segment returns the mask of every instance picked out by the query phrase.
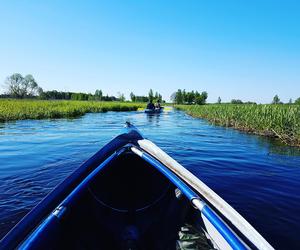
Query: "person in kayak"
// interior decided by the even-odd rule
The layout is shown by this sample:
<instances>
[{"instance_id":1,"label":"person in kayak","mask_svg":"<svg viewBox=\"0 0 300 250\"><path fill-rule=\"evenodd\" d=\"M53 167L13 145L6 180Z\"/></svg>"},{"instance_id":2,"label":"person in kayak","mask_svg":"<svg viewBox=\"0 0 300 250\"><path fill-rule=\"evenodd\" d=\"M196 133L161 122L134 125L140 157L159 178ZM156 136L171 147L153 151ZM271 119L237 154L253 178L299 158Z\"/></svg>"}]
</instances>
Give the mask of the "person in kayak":
<instances>
[{"instance_id":1,"label":"person in kayak","mask_svg":"<svg viewBox=\"0 0 300 250\"><path fill-rule=\"evenodd\" d=\"M155 108L154 104L153 103L151 99L147 105L147 109L149 109L154 110Z\"/></svg>"},{"instance_id":2,"label":"person in kayak","mask_svg":"<svg viewBox=\"0 0 300 250\"><path fill-rule=\"evenodd\" d=\"M158 109L162 108L161 107L160 102L160 100L157 100L156 105L155 103L155 108Z\"/></svg>"}]
</instances>

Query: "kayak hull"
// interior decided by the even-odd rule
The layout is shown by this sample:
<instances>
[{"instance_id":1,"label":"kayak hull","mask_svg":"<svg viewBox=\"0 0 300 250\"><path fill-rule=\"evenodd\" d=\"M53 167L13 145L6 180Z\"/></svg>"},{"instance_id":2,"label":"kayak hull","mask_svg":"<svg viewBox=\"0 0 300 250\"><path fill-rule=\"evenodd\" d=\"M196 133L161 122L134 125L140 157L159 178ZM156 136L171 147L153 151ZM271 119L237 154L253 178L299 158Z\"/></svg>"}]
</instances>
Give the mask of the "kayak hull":
<instances>
[{"instance_id":1,"label":"kayak hull","mask_svg":"<svg viewBox=\"0 0 300 250\"><path fill-rule=\"evenodd\" d=\"M158 108L152 109L145 109L144 112L148 114L157 114L163 112L163 107L159 108L158 110Z\"/></svg>"}]
</instances>

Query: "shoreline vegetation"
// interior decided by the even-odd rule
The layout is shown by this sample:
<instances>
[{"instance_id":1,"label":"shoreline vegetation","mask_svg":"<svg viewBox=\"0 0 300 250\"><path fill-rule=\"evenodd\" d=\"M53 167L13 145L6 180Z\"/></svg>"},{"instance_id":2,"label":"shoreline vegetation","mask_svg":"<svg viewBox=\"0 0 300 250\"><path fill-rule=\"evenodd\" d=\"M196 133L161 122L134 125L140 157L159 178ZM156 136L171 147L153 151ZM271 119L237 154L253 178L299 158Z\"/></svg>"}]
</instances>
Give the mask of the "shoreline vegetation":
<instances>
[{"instance_id":1,"label":"shoreline vegetation","mask_svg":"<svg viewBox=\"0 0 300 250\"><path fill-rule=\"evenodd\" d=\"M23 76L19 73L15 73L5 79L6 94L0 94L0 122L4 122L14 120L37 119L72 118L81 116L87 113L91 113L113 111L135 111L145 108L148 101L160 101L160 103L165 103L161 94L150 89L147 95L138 96L131 92L130 97L131 102L126 100L124 94L118 92L117 97L103 94L102 90L97 89L94 94L58 91L54 90L44 91L30 74ZM199 92L196 90L189 91L179 89L169 97L176 108L183 111L192 116L205 119L216 125L234 128L246 132L279 139L286 144L300 147L300 97L293 101L291 98L288 103L284 104L276 94L273 98L272 104L257 104L250 101L244 102L238 99L232 99L230 103L223 103L219 96L216 104L205 104L209 94L205 91Z\"/></svg>"},{"instance_id":2,"label":"shoreline vegetation","mask_svg":"<svg viewBox=\"0 0 300 250\"><path fill-rule=\"evenodd\" d=\"M98 101L83 101L61 100L54 100L48 101L44 100L16 99L0 99L0 122L10 121L14 120L37 119L41 119L68 118L72 118L76 117L81 116L87 113L91 113L113 111L136 111L140 108L144 108L147 104L143 103L119 102L105 101L106 102Z\"/></svg>"},{"instance_id":3,"label":"shoreline vegetation","mask_svg":"<svg viewBox=\"0 0 300 250\"><path fill-rule=\"evenodd\" d=\"M249 133L280 139L283 143L293 146L300 146L300 105L290 104L281 105L271 104L216 104L194 105L180 105L176 104L174 107L185 112L193 117L206 119L213 124L237 129ZM140 102L99 101L51 100L21 99L0 99L0 122L16 120L35 119L75 118L83 115L87 113L95 113L111 111L135 111L145 108L146 103Z\"/></svg>"},{"instance_id":4,"label":"shoreline vegetation","mask_svg":"<svg viewBox=\"0 0 300 250\"><path fill-rule=\"evenodd\" d=\"M268 137L281 139L280 140L284 143L291 146L300 146L300 105L286 105L262 104L258 105L252 104L209 104L205 105L175 105L175 108L181 110L194 117L206 119L213 124L237 129L249 133L256 134Z\"/></svg>"}]
</instances>

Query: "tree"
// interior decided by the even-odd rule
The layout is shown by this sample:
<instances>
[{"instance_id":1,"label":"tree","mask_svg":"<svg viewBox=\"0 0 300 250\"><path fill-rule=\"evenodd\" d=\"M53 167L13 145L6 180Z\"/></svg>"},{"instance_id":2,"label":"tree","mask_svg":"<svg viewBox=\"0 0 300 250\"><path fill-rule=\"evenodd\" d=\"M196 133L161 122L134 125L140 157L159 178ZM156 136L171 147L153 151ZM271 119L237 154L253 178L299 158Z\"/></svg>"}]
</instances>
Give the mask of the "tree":
<instances>
[{"instance_id":1,"label":"tree","mask_svg":"<svg viewBox=\"0 0 300 250\"><path fill-rule=\"evenodd\" d=\"M291 104L293 103L292 99L290 98L288 103Z\"/></svg>"},{"instance_id":2,"label":"tree","mask_svg":"<svg viewBox=\"0 0 300 250\"><path fill-rule=\"evenodd\" d=\"M137 102L148 102L149 100L147 96L135 96L136 103Z\"/></svg>"},{"instance_id":3,"label":"tree","mask_svg":"<svg viewBox=\"0 0 300 250\"><path fill-rule=\"evenodd\" d=\"M124 102L125 100L125 95L122 93L118 92L117 95L118 93L118 97L119 101Z\"/></svg>"},{"instance_id":4,"label":"tree","mask_svg":"<svg viewBox=\"0 0 300 250\"><path fill-rule=\"evenodd\" d=\"M71 96L71 100L78 100L78 94L77 93L73 93Z\"/></svg>"},{"instance_id":5,"label":"tree","mask_svg":"<svg viewBox=\"0 0 300 250\"><path fill-rule=\"evenodd\" d=\"M134 102L136 101L136 97L132 91L130 94L131 101Z\"/></svg>"},{"instance_id":6,"label":"tree","mask_svg":"<svg viewBox=\"0 0 300 250\"><path fill-rule=\"evenodd\" d=\"M153 101L154 96L153 95L153 91L154 90L150 89L148 94L149 100L149 101Z\"/></svg>"},{"instance_id":7,"label":"tree","mask_svg":"<svg viewBox=\"0 0 300 250\"><path fill-rule=\"evenodd\" d=\"M160 94L158 95L158 99L161 103L163 100L162 99L162 95Z\"/></svg>"},{"instance_id":8,"label":"tree","mask_svg":"<svg viewBox=\"0 0 300 250\"><path fill-rule=\"evenodd\" d=\"M89 98L90 94L82 93L72 93L71 96L71 100L85 101L89 100Z\"/></svg>"},{"instance_id":9,"label":"tree","mask_svg":"<svg viewBox=\"0 0 300 250\"><path fill-rule=\"evenodd\" d=\"M217 102L219 104L221 104L221 99L219 95Z\"/></svg>"},{"instance_id":10,"label":"tree","mask_svg":"<svg viewBox=\"0 0 300 250\"><path fill-rule=\"evenodd\" d=\"M39 87L37 83L31 74L27 74L29 75L26 75L24 79L25 85L26 90L24 90L25 95L29 96L33 96L37 94L39 89Z\"/></svg>"},{"instance_id":11,"label":"tree","mask_svg":"<svg viewBox=\"0 0 300 250\"><path fill-rule=\"evenodd\" d=\"M192 90L189 94L189 96L188 103L191 104L194 102L195 102L195 92Z\"/></svg>"},{"instance_id":12,"label":"tree","mask_svg":"<svg viewBox=\"0 0 300 250\"><path fill-rule=\"evenodd\" d=\"M243 104L243 102L241 100L237 99L232 99L231 102L231 104Z\"/></svg>"},{"instance_id":13,"label":"tree","mask_svg":"<svg viewBox=\"0 0 300 250\"><path fill-rule=\"evenodd\" d=\"M8 77L7 77L5 82L8 94L12 96L13 97L21 97L21 87L23 83L24 79L24 78L21 74L17 73L16 73L12 75Z\"/></svg>"},{"instance_id":14,"label":"tree","mask_svg":"<svg viewBox=\"0 0 300 250\"><path fill-rule=\"evenodd\" d=\"M89 102L90 101L94 101L95 99L95 95L89 94L88 97Z\"/></svg>"},{"instance_id":15,"label":"tree","mask_svg":"<svg viewBox=\"0 0 300 250\"><path fill-rule=\"evenodd\" d=\"M182 104L183 102L183 97L181 89L178 89L177 94L176 92L175 103L178 104Z\"/></svg>"},{"instance_id":16,"label":"tree","mask_svg":"<svg viewBox=\"0 0 300 250\"><path fill-rule=\"evenodd\" d=\"M300 105L300 97L296 99L294 103L295 104Z\"/></svg>"},{"instance_id":17,"label":"tree","mask_svg":"<svg viewBox=\"0 0 300 250\"><path fill-rule=\"evenodd\" d=\"M122 93L120 97L119 96L120 101L124 102L126 99L124 94Z\"/></svg>"},{"instance_id":18,"label":"tree","mask_svg":"<svg viewBox=\"0 0 300 250\"><path fill-rule=\"evenodd\" d=\"M178 89L176 93L175 91L171 96L170 99L174 102L172 103L181 104L199 104L201 105L206 103L206 98L207 100L208 95L206 91L203 91L201 94L197 91L192 90L191 92L188 92L184 90Z\"/></svg>"},{"instance_id":19,"label":"tree","mask_svg":"<svg viewBox=\"0 0 300 250\"><path fill-rule=\"evenodd\" d=\"M95 100L97 100L101 101L103 97L103 94L101 90L96 90L95 93Z\"/></svg>"},{"instance_id":20,"label":"tree","mask_svg":"<svg viewBox=\"0 0 300 250\"><path fill-rule=\"evenodd\" d=\"M20 74L18 73L14 73L14 74L8 77L7 78L5 82L7 89L9 95L16 98L20 98L31 97L37 95L39 90L40 90L38 85L33 76L29 74L24 77Z\"/></svg>"},{"instance_id":21,"label":"tree","mask_svg":"<svg viewBox=\"0 0 300 250\"><path fill-rule=\"evenodd\" d=\"M185 89L183 89L182 94L182 103L186 103L188 98L188 94Z\"/></svg>"},{"instance_id":22,"label":"tree","mask_svg":"<svg viewBox=\"0 0 300 250\"><path fill-rule=\"evenodd\" d=\"M202 96L206 103L206 99L208 98L208 93L205 91L204 90L201 94Z\"/></svg>"},{"instance_id":23,"label":"tree","mask_svg":"<svg viewBox=\"0 0 300 250\"><path fill-rule=\"evenodd\" d=\"M40 99L48 99L53 100L57 99L70 100L72 96L73 93L71 92L59 92L55 90L49 91L43 91L40 87L37 91Z\"/></svg>"},{"instance_id":24,"label":"tree","mask_svg":"<svg viewBox=\"0 0 300 250\"><path fill-rule=\"evenodd\" d=\"M176 98L177 92L175 92L171 94L170 99L174 104L176 102Z\"/></svg>"},{"instance_id":25,"label":"tree","mask_svg":"<svg viewBox=\"0 0 300 250\"><path fill-rule=\"evenodd\" d=\"M40 87L38 87L37 90L38 95L41 97L43 94L44 93L42 88Z\"/></svg>"},{"instance_id":26,"label":"tree","mask_svg":"<svg viewBox=\"0 0 300 250\"><path fill-rule=\"evenodd\" d=\"M197 91L195 99L195 103L199 105L204 105L206 102L206 98L207 100L208 95L206 91L204 91L204 93L203 91L200 95Z\"/></svg>"},{"instance_id":27,"label":"tree","mask_svg":"<svg viewBox=\"0 0 300 250\"><path fill-rule=\"evenodd\" d=\"M257 105L257 103L252 101L247 101L243 103L246 104Z\"/></svg>"},{"instance_id":28,"label":"tree","mask_svg":"<svg viewBox=\"0 0 300 250\"><path fill-rule=\"evenodd\" d=\"M280 99L278 95L275 95L273 98L272 104L279 104L280 103Z\"/></svg>"},{"instance_id":29,"label":"tree","mask_svg":"<svg viewBox=\"0 0 300 250\"><path fill-rule=\"evenodd\" d=\"M194 91L190 92L187 92L185 96L187 96L185 98L185 102L189 103L187 104L192 104L193 103L195 99L195 95Z\"/></svg>"}]
</instances>

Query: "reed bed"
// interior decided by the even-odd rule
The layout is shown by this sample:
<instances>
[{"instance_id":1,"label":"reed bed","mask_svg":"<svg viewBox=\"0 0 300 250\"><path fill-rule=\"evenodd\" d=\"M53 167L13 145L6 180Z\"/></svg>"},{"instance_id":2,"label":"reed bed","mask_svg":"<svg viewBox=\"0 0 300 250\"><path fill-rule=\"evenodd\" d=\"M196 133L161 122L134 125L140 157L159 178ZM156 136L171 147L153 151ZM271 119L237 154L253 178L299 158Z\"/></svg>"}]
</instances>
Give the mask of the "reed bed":
<instances>
[{"instance_id":1,"label":"reed bed","mask_svg":"<svg viewBox=\"0 0 300 250\"><path fill-rule=\"evenodd\" d=\"M113 111L135 111L139 108L146 106L142 103L111 102L87 101L59 101L29 100L0 99L0 121L2 121L32 119L60 118L71 118L83 115L86 113L91 113Z\"/></svg>"},{"instance_id":2,"label":"reed bed","mask_svg":"<svg viewBox=\"0 0 300 250\"><path fill-rule=\"evenodd\" d=\"M258 134L266 136L278 138L286 144L291 145L300 146L300 105L256 105L244 104L240 105L230 104L212 104L210 105L175 105L176 108L184 111L193 116L206 119L214 124L228 127L232 127L246 132Z\"/></svg>"}]
</instances>

